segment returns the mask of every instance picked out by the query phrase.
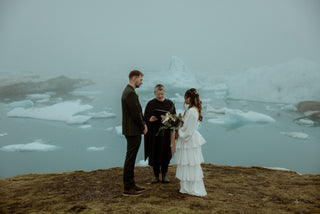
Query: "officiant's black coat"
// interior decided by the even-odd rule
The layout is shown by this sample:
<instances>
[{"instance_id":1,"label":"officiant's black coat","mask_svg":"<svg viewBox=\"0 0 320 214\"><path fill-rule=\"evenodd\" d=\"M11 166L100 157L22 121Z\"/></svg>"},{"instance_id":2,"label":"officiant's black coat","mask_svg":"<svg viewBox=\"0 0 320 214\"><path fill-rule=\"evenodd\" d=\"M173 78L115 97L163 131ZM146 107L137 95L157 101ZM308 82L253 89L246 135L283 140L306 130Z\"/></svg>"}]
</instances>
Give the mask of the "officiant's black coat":
<instances>
[{"instance_id":1,"label":"officiant's black coat","mask_svg":"<svg viewBox=\"0 0 320 214\"><path fill-rule=\"evenodd\" d=\"M170 132L171 131L167 130L165 132L163 136L161 131L156 137L156 135L159 129L162 124L160 120L153 122L149 122L151 116L155 116L154 114L154 110L157 109L168 111L173 114L176 114L176 110L174 105L171 100L166 99L162 102L157 100L158 99L153 99L147 103L147 105L145 109L144 118L148 128L148 132L144 138L145 160L149 157L149 165L153 167L154 163L159 164L163 163L168 165L172 156L171 152L170 141Z\"/></svg>"}]
</instances>

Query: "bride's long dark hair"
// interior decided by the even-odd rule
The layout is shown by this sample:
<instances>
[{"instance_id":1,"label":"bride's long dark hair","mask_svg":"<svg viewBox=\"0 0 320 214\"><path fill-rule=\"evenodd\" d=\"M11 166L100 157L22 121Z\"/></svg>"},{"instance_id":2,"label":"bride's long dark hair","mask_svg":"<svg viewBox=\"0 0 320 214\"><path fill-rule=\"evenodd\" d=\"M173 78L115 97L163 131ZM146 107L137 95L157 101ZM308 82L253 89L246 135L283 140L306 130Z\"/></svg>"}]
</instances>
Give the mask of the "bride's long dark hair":
<instances>
[{"instance_id":1,"label":"bride's long dark hair","mask_svg":"<svg viewBox=\"0 0 320 214\"><path fill-rule=\"evenodd\" d=\"M190 98L190 103L188 109L194 107L196 107L198 109L199 113L199 121L201 121L203 120L202 111L202 101L200 99L199 93L197 89L193 88L190 89L186 91L184 96L186 100L187 99Z\"/></svg>"}]
</instances>

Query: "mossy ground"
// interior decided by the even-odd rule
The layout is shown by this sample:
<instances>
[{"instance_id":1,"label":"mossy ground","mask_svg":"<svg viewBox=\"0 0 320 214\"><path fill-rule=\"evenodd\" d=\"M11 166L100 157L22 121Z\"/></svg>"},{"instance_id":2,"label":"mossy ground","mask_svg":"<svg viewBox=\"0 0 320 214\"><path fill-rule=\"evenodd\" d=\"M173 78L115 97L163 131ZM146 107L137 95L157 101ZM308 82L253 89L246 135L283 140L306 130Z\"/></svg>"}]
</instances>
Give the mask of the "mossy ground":
<instances>
[{"instance_id":1,"label":"mossy ground","mask_svg":"<svg viewBox=\"0 0 320 214\"><path fill-rule=\"evenodd\" d=\"M168 184L150 184L152 177L152 167L135 167L135 177L137 185L148 189L139 197L123 197L122 171L121 167L104 170L97 170L89 172L78 171L55 174L35 174L23 175L0 180L0 213L78 213L182 213L312 213L320 213L320 175L299 175L294 172L273 170L257 167L239 167L219 166L208 164L203 164L204 180L208 195L204 197L196 197L179 193L179 181L175 177L176 165L169 167L169 177L172 181Z\"/></svg>"}]
</instances>

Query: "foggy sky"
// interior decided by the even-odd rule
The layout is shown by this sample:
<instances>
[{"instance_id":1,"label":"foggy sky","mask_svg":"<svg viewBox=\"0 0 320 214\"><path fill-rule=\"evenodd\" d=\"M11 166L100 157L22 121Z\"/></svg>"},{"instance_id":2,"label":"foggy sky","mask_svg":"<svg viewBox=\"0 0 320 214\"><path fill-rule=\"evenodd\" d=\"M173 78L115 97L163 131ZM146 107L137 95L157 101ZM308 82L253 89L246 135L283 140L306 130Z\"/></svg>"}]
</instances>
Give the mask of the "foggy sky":
<instances>
[{"instance_id":1,"label":"foggy sky","mask_svg":"<svg viewBox=\"0 0 320 214\"><path fill-rule=\"evenodd\" d=\"M305 58L320 61L320 0L244 0L223 1L205 0L163 0L159 1L151 0L49 0L0 0L0 71L13 70L21 71L28 70L47 72L105 71L111 68L136 66L146 69L162 69L172 55L180 57L193 71L213 71L221 67L248 67L264 65L271 65L298 58Z\"/></svg>"}]
</instances>

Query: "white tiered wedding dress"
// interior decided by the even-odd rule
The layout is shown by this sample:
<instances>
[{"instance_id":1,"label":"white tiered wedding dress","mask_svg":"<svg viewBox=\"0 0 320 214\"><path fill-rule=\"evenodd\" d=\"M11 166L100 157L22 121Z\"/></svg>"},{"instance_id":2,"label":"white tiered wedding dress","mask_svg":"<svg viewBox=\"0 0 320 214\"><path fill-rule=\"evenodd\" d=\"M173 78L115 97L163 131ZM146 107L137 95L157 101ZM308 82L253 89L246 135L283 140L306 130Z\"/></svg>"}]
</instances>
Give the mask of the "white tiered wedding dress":
<instances>
[{"instance_id":1,"label":"white tiered wedding dress","mask_svg":"<svg viewBox=\"0 0 320 214\"><path fill-rule=\"evenodd\" d=\"M201 145L205 144L205 139L201 135L196 129L198 124L198 120L199 114L196 108L188 109L183 118L184 124L179 130L179 135L176 146L176 159L177 167L176 176L180 181L180 193L186 193L191 195L200 196L206 196L207 194L203 181L203 172L200 164L204 161L201 149Z\"/></svg>"}]
</instances>

